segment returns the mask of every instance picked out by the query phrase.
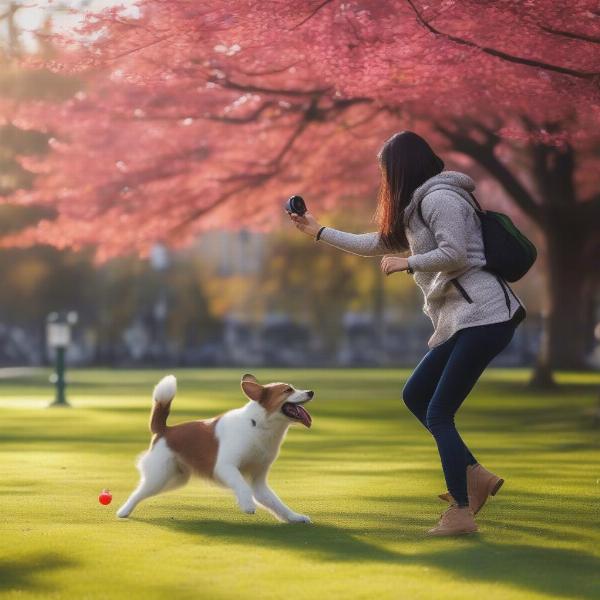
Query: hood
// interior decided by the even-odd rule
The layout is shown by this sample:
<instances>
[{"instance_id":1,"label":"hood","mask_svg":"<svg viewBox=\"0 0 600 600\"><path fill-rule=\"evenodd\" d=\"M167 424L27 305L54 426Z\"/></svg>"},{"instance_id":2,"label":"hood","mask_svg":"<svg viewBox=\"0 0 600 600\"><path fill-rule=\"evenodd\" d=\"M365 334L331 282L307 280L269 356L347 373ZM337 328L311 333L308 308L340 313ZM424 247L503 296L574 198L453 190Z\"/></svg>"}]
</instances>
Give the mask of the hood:
<instances>
[{"instance_id":1,"label":"hood","mask_svg":"<svg viewBox=\"0 0 600 600\"><path fill-rule=\"evenodd\" d=\"M454 191L462 196L472 204L472 201L469 193L474 191L475 184L471 177L463 173L455 171L444 171L432 177L426 181L414 191L410 202L405 211L405 222L407 222L418 205L425 196L433 191L444 190Z\"/></svg>"}]
</instances>

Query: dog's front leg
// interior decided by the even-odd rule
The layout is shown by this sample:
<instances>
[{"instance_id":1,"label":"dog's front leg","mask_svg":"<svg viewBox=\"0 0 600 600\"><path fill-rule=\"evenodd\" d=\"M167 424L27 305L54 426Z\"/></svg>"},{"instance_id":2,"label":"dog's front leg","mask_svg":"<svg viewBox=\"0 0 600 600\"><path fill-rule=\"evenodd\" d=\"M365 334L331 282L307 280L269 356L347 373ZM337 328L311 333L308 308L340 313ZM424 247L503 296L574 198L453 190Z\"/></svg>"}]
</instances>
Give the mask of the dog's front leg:
<instances>
[{"instance_id":1,"label":"dog's front leg","mask_svg":"<svg viewBox=\"0 0 600 600\"><path fill-rule=\"evenodd\" d=\"M253 498L252 490L238 469L231 465L217 465L214 472L215 477L224 485L232 489L236 496L237 501L242 511L248 514L254 514L256 510L256 505Z\"/></svg>"},{"instance_id":2,"label":"dog's front leg","mask_svg":"<svg viewBox=\"0 0 600 600\"><path fill-rule=\"evenodd\" d=\"M289 523L299 522L300 523L311 523L310 517L295 512L285 505L267 483L265 477L260 477L253 481L252 487L254 494L254 498L262 505L270 511L277 517L282 520Z\"/></svg>"}]
</instances>

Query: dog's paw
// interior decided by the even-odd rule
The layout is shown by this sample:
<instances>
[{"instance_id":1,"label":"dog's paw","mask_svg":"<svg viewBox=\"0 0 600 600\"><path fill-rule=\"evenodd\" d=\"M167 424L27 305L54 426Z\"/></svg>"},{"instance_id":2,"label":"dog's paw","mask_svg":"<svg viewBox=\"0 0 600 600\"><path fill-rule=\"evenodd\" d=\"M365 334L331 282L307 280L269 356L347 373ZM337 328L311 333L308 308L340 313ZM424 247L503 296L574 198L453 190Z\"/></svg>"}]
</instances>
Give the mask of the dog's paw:
<instances>
[{"instance_id":1,"label":"dog's paw","mask_svg":"<svg viewBox=\"0 0 600 600\"><path fill-rule=\"evenodd\" d=\"M309 524L312 522L310 518L308 516L296 513L291 514L293 515L289 515L287 519L286 519L288 523L304 523Z\"/></svg>"},{"instance_id":2,"label":"dog's paw","mask_svg":"<svg viewBox=\"0 0 600 600\"><path fill-rule=\"evenodd\" d=\"M252 503L249 503L245 504L240 504L240 510L246 514L255 514L256 512L256 504Z\"/></svg>"},{"instance_id":3,"label":"dog's paw","mask_svg":"<svg viewBox=\"0 0 600 600\"><path fill-rule=\"evenodd\" d=\"M117 512L116 514L118 518L123 519L127 518L129 516L130 512L126 507L121 507Z\"/></svg>"}]
</instances>

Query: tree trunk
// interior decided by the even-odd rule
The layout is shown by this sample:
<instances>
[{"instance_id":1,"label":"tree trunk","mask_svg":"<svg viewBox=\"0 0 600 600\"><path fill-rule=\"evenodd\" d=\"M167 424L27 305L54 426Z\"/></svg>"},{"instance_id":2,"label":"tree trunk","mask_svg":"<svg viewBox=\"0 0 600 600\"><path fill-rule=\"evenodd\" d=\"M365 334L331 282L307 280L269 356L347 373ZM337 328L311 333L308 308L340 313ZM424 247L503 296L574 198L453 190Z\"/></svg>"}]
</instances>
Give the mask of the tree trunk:
<instances>
[{"instance_id":1,"label":"tree trunk","mask_svg":"<svg viewBox=\"0 0 600 600\"><path fill-rule=\"evenodd\" d=\"M585 367L585 359L588 319L587 300L584 293L586 278L585 266L582 262L583 241L564 220L557 219L546 225L548 289L549 304L548 311L544 318L544 324L540 350L531 381L537 387L553 387L552 371L556 369L580 369Z\"/></svg>"}]
</instances>

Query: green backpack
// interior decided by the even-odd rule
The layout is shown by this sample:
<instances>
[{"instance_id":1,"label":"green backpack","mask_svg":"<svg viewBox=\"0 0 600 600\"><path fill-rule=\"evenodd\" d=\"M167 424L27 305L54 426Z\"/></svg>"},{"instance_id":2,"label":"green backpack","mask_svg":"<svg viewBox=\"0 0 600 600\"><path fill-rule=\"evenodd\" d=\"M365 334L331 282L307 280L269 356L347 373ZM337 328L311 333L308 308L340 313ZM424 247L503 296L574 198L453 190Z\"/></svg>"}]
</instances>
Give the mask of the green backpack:
<instances>
[{"instance_id":1,"label":"green backpack","mask_svg":"<svg viewBox=\"0 0 600 600\"><path fill-rule=\"evenodd\" d=\"M482 233L486 263L485 268L509 282L514 282L522 278L530 269L536 260L537 256L537 251L534 245L514 224L506 214L493 211L484 211L479 204L474 195L470 194L476 207L475 211L481 223ZM425 224L419 202L418 209L419 216Z\"/></svg>"}]
</instances>

